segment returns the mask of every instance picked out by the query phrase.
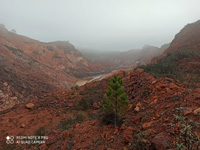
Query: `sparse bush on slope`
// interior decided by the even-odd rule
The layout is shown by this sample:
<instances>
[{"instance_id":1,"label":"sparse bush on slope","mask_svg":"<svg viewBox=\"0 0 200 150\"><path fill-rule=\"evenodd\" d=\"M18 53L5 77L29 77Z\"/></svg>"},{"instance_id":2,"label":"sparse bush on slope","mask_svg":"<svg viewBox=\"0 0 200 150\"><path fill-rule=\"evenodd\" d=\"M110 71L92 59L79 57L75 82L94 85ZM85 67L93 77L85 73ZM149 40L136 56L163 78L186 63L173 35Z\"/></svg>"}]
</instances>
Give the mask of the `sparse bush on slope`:
<instances>
[{"instance_id":1,"label":"sparse bush on slope","mask_svg":"<svg viewBox=\"0 0 200 150\"><path fill-rule=\"evenodd\" d=\"M184 59L188 58L192 59L190 58L200 57L200 52L195 52L197 53L191 52L177 52L173 53L170 53L165 57L159 60L158 63L154 64L150 64L145 66L141 66L137 67L140 68L144 69L144 71L153 75L157 77L168 77L182 81L189 81L200 82L200 78L198 78L198 76L190 76L190 78L188 78L187 74L196 74L198 75L200 73L200 69L195 69L188 67L184 66L181 64L179 62Z\"/></svg>"}]
</instances>

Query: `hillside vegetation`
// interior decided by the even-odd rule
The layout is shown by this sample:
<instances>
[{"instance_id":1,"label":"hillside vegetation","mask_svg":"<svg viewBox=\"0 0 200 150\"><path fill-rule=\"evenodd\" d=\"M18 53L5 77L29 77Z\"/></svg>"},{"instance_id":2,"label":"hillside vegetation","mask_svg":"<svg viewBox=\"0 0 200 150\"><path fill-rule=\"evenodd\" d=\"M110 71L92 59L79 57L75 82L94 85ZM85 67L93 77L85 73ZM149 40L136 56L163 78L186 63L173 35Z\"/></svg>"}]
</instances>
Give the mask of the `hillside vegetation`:
<instances>
[{"instance_id":1,"label":"hillside vegetation","mask_svg":"<svg viewBox=\"0 0 200 150\"><path fill-rule=\"evenodd\" d=\"M186 51L184 52L176 52L167 54L167 56L160 59L157 63L151 64L149 64L145 66L140 66L137 68L141 68L145 70L145 72L149 73L156 76L157 77L167 77L172 78L176 80L179 80L183 82L196 83L200 82L200 75L199 77L200 72L199 63L192 63L196 60L200 58L200 52L190 52Z\"/></svg>"}]
</instances>

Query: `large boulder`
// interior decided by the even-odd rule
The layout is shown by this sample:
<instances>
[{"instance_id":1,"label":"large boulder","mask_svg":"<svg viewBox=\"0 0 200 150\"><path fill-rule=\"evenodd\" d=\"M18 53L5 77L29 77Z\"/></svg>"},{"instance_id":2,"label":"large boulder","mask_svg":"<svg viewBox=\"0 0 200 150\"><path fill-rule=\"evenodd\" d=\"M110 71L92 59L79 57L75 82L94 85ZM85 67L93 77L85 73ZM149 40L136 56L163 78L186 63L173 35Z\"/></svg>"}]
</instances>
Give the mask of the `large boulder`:
<instances>
[{"instance_id":1,"label":"large boulder","mask_svg":"<svg viewBox=\"0 0 200 150\"><path fill-rule=\"evenodd\" d=\"M166 132L162 132L158 134L152 139L152 142L156 150L166 150L167 144L167 142L169 138Z\"/></svg>"}]
</instances>

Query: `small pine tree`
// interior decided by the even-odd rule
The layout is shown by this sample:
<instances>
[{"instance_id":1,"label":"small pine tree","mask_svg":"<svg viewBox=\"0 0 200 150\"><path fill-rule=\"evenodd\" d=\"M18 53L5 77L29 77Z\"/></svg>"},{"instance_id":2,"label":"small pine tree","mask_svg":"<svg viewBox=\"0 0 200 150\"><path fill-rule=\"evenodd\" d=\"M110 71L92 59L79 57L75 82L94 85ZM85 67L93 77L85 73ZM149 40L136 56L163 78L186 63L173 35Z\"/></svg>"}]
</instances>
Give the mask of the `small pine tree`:
<instances>
[{"instance_id":1,"label":"small pine tree","mask_svg":"<svg viewBox=\"0 0 200 150\"><path fill-rule=\"evenodd\" d=\"M11 32L16 33L16 30L14 29L12 29Z\"/></svg>"},{"instance_id":2,"label":"small pine tree","mask_svg":"<svg viewBox=\"0 0 200 150\"><path fill-rule=\"evenodd\" d=\"M124 92L124 88L122 86L123 82L121 78L115 75L113 79L110 81L109 81L108 85L107 94L106 92L107 98L102 102L103 106L103 109L107 116L114 114L115 118L115 127L117 124L117 118L122 115L127 111L128 107L128 97L126 93Z\"/></svg>"}]
</instances>

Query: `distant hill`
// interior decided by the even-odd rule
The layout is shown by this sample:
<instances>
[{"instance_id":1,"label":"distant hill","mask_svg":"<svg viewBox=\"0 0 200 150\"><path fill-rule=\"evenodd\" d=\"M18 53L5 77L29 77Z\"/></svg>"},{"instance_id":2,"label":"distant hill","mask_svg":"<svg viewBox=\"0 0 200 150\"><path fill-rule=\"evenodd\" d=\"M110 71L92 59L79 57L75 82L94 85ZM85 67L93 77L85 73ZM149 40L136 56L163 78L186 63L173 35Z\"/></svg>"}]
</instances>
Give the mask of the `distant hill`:
<instances>
[{"instance_id":1,"label":"distant hill","mask_svg":"<svg viewBox=\"0 0 200 150\"><path fill-rule=\"evenodd\" d=\"M142 49L132 49L127 51L121 52L93 52L92 50L88 51L80 50L87 59L93 63L101 64L104 68L105 69L112 70L126 68L133 68L137 66L138 65L150 63L151 59L154 57L161 55L169 46L169 44L165 44L160 47L160 48L153 46L149 45L145 45Z\"/></svg>"},{"instance_id":2,"label":"distant hill","mask_svg":"<svg viewBox=\"0 0 200 150\"><path fill-rule=\"evenodd\" d=\"M61 41L46 43L40 42L24 36L9 31L3 26L5 25L0 25L0 90L5 90L8 88L4 88L3 83L7 84L13 96L17 94L13 93L18 93L24 96L27 95L36 95L39 93L47 91L54 91L58 89L65 88L69 88L73 86L79 76L90 73L99 71L100 67L99 65L94 65L88 62L82 55L72 44L66 41Z\"/></svg>"}]
</instances>

